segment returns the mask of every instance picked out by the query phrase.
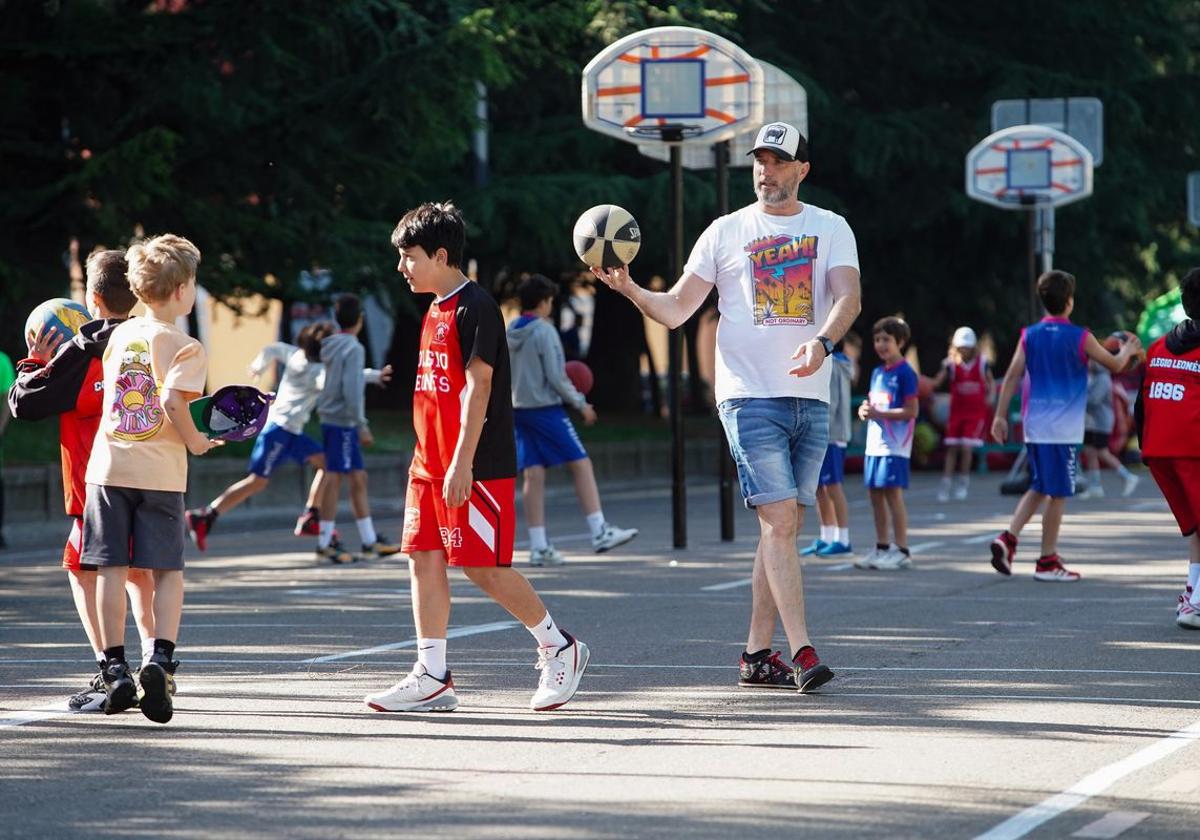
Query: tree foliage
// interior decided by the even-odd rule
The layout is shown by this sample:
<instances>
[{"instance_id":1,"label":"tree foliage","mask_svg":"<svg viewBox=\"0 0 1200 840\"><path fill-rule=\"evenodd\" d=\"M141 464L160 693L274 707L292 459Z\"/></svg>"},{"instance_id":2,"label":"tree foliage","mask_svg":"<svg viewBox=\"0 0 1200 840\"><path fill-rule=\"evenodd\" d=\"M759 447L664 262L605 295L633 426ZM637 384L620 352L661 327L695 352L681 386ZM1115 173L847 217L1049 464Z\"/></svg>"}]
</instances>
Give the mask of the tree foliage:
<instances>
[{"instance_id":1,"label":"tree foliage","mask_svg":"<svg viewBox=\"0 0 1200 840\"><path fill-rule=\"evenodd\" d=\"M1080 276L1079 319L1099 329L1132 325L1144 299L1161 291L1198 256L1196 235L1184 221L1184 176L1200 166L1192 130L1200 113L1200 5L1194 0L1148 0L1135 4L1013 1L999 6L932 0L737 0L664 4L638 0L288 0L52 0L0 5L0 158L0 306L11 314L62 290L66 275L58 257L72 235L85 243L123 244L137 232L180 231L203 250L202 282L230 302L256 291L290 300L307 294L295 282L300 269L331 267L341 288L390 287L407 341L420 308L394 273L388 234L401 212L422 200L454 198L470 222L468 251L479 263L481 281L530 269L552 275L577 267L568 234L576 214L593 203L619 203L636 213L647 238L635 272L640 279L667 272L667 168L624 144L583 129L579 116L580 69L603 45L647 25L684 24L722 33L801 80L808 93L814 167L801 198L846 214L858 237L865 293L861 332L879 315L903 310L930 365L960 322L993 332L1004 354L1026 317L1025 228L1023 216L974 203L962 194L963 155L988 132L989 105L997 98L1092 95L1106 104L1106 156L1093 197L1059 213L1057 264ZM595 354L628 371L639 319L629 306L601 295ZM715 213L712 174L688 173L685 222L689 243ZM490 174L478 183L471 151L479 82L487 88ZM753 200L747 170L734 169L733 206ZM0 347L20 349L13 318L6 318ZM637 404L629 388L613 388L606 398L613 405Z\"/></svg>"}]
</instances>

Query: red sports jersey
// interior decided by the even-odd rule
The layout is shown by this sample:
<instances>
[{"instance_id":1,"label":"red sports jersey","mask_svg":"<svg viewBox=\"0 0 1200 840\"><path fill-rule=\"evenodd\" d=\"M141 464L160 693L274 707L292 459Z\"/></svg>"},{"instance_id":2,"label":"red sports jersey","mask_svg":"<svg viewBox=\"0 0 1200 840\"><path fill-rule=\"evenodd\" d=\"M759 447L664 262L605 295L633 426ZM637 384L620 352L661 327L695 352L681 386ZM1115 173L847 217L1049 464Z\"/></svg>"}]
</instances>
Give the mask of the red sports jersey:
<instances>
[{"instance_id":1,"label":"red sports jersey","mask_svg":"<svg viewBox=\"0 0 1200 840\"><path fill-rule=\"evenodd\" d=\"M60 415L60 442L65 508L68 515L76 517L82 516L86 492L85 476L95 437L101 420L103 409L103 368L101 359L91 359L74 409Z\"/></svg>"},{"instance_id":2,"label":"red sports jersey","mask_svg":"<svg viewBox=\"0 0 1200 840\"><path fill-rule=\"evenodd\" d=\"M978 354L975 359L968 363L950 363L948 367L950 383L950 418L954 418L986 416L989 412L986 372L986 361Z\"/></svg>"},{"instance_id":3,"label":"red sports jersey","mask_svg":"<svg viewBox=\"0 0 1200 840\"><path fill-rule=\"evenodd\" d=\"M414 394L413 412L416 441L410 471L415 477L440 480L446 476L458 442L466 388L466 367L477 357L492 367L491 389L485 419L473 465L474 481L516 477L516 457L508 348L501 311L491 295L474 282L467 282L444 299L433 301L423 321Z\"/></svg>"},{"instance_id":4,"label":"red sports jersey","mask_svg":"<svg viewBox=\"0 0 1200 840\"><path fill-rule=\"evenodd\" d=\"M1153 343L1148 350L1145 377L1143 381L1141 397L1145 417L1141 440L1143 457L1200 458L1200 347L1178 356L1167 350L1165 336Z\"/></svg>"}]
</instances>

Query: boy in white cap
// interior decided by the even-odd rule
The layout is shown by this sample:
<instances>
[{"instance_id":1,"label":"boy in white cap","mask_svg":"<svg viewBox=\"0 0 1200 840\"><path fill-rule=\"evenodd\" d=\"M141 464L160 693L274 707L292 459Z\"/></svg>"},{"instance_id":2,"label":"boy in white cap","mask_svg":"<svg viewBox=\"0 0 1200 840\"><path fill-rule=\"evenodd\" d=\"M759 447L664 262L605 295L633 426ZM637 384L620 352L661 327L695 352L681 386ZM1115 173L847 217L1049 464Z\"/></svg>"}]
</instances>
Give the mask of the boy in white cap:
<instances>
[{"instance_id":1,"label":"boy in white cap","mask_svg":"<svg viewBox=\"0 0 1200 840\"><path fill-rule=\"evenodd\" d=\"M965 500L968 494L969 478L974 450L983 446L990 410L989 406L995 386L994 378L986 360L978 353L977 336L970 326L961 326L953 334L950 351L933 383L935 389L948 382L951 399L944 440L946 449L942 482L936 498L941 502L949 501L952 495L957 500ZM957 464L959 471L957 486L952 482Z\"/></svg>"}]
</instances>

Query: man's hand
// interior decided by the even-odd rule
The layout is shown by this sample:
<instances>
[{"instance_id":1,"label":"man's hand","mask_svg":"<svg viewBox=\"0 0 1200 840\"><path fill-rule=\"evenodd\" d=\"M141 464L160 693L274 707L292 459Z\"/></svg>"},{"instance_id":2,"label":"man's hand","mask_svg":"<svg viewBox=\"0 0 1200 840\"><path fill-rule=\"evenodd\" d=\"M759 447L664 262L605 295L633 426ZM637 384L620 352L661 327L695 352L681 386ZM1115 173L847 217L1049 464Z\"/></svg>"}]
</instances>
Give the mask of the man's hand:
<instances>
[{"instance_id":1,"label":"man's hand","mask_svg":"<svg viewBox=\"0 0 1200 840\"><path fill-rule=\"evenodd\" d=\"M185 443L190 453L198 456L203 455L215 448L224 445L225 441L218 439L210 439L202 434L198 433Z\"/></svg>"},{"instance_id":2,"label":"man's hand","mask_svg":"<svg viewBox=\"0 0 1200 840\"><path fill-rule=\"evenodd\" d=\"M380 385L386 385L392 379L393 369L390 364L384 366L380 371L379 379L380 381Z\"/></svg>"},{"instance_id":3,"label":"man's hand","mask_svg":"<svg viewBox=\"0 0 1200 840\"><path fill-rule=\"evenodd\" d=\"M374 443L374 438L369 428L370 427L363 426L358 428L358 435L360 444L365 447L371 447Z\"/></svg>"},{"instance_id":4,"label":"man's hand","mask_svg":"<svg viewBox=\"0 0 1200 840\"><path fill-rule=\"evenodd\" d=\"M791 368L787 373L799 377L810 376L818 371L826 358L824 346L820 341L813 339L800 345L792 356L792 360L801 360L799 364Z\"/></svg>"},{"instance_id":5,"label":"man's hand","mask_svg":"<svg viewBox=\"0 0 1200 840\"><path fill-rule=\"evenodd\" d=\"M1007 442L1008 436L1008 420L998 413L994 416L991 427L991 437L998 443L1003 444Z\"/></svg>"},{"instance_id":6,"label":"man's hand","mask_svg":"<svg viewBox=\"0 0 1200 840\"><path fill-rule=\"evenodd\" d=\"M591 272L608 287L622 295L628 297L632 287L636 285L630 276L628 265L623 265L615 269L605 269L598 267L591 267Z\"/></svg>"},{"instance_id":7,"label":"man's hand","mask_svg":"<svg viewBox=\"0 0 1200 840\"><path fill-rule=\"evenodd\" d=\"M597 415L594 407L590 404L586 404L579 410L586 426L594 425L597 420Z\"/></svg>"},{"instance_id":8,"label":"man's hand","mask_svg":"<svg viewBox=\"0 0 1200 840\"><path fill-rule=\"evenodd\" d=\"M29 350L29 358L36 359L44 364L49 362L67 337L62 332L43 323L39 327L34 337L34 341Z\"/></svg>"},{"instance_id":9,"label":"man's hand","mask_svg":"<svg viewBox=\"0 0 1200 840\"><path fill-rule=\"evenodd\" d=\"M456 508L466 503L470 496L473 479L473 471L470 465L460 466L456 461L451 464L443 485L443 497L448 507Z\"/></svg>"}]
</instances>

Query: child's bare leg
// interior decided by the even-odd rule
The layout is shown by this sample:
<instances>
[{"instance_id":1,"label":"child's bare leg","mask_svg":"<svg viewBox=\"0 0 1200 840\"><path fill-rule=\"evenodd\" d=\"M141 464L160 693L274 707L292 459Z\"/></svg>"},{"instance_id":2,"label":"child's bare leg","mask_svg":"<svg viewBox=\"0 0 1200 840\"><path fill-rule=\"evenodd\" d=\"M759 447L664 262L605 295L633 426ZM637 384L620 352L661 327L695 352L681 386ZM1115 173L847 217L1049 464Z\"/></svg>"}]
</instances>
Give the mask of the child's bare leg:
<instances>
[{"instance_id":1,"label":"child's bare leg","mask_svg":"<svg viewBox=\"0 0 1200 840\"><path fill-rule=\"evenodd\" d=\"M581 509L585 516L601 511L601 503L591 458L584 458L569 462L566 465L573 479L575 490Z\"/></svg>"},{"instance_id":2,"label":"child's bare leg","mask_svg":"<svg viewBox=\"0 0 1200 840\"><path fill-rule=\"evenodd\" d=\"M98 569L96 583L96 600L103 650L124 644L124 636L126 613L125 583L128 575L128 566L106 566Z\"/></svg>"},{"instance_id":3,"label":"child's bare leg","mask_svg":"<svg viewBox=\"0 0 1200 840\"><path fill-rule=\"evenodd\" d=\"M1017 536L1036 512L1046 498L1045 494L1029 489L1022 497L1015 510L1008 529L1013 536Z\"/></svg>"},{"instance_id":4,"label":"child's bare leg","mask_svg":"<svg viewBox=\"0 0 1200 840\"><path fill-rule=\"evenodd\" d=\"M1042 517L1041 556L1048 556L1056 553L1058 539L1066 503L1066 497L1050 497Z\"/></svg>"},{"instance_id":5,"label":"child's bare leg","mask_svg":"<svg viewBox=\"0 0 1200 840\"><path fill-rule=\"evenodd\" d=\"M546 607L532 586L521 573L510 567L465 567L463 570L467 577L497 603L504 608L526 628L536 626L547 613Z\"/></svg>"},{"instance_id":6,"label":"child's bare leg","mask_svg":"<svg viewBox=\"0 0 1200 840\"><path fill-rule=\"evenodd\" d=\"M143 656L146 655L146 641L156 638L156 624L153 612L155 593L155 583L153 573L149 570L130 568L125 587L143 646Z\"/></svg>"},{"instance_id":7,"label":"child's bare leg","mask_svg":"<svg viewBox=\"0 0 1200 840\"><path fill-rule=\"evenodd\" d=\"M844 490L843 484L839 483L833 485L829 485L826 489L832 504L833 510L833 520L839 529L849 529L849 519L848 504Z\"/></svg>"},{"instance_id":8,"label":"child's bare leg","mask_svg":"<svg viewBox=\"0 0 1200 840\"><path fill-rule=\"evenodd\" d=\"M156 634L155 638L177 642L183 602L184 591L182 570L153 570L154 585L153 612Z\"/></svg>"},{"instance_id":9,"label":"child's bare leg","mask_svg":"<svg viewBox=\"0 0 1200 840\"><path fill-rule=\"evenodd\" d=\"M889 534L888 507L885 494L886 490L875 488L870 488L869 493L873 514L876 536L876 544L885 545L889 544Z\"/></svg>"},{"instance_id":10,"label":"child's bare leg","mask_svg":"<svg viewBox=\"0 0 1200 840\"><path fill-rule=\"evenodd\" d=\"M249 474L229 487L210 503L210 507L220 513L225 513L241 504L249 498L265 489L269 483L269 479L255 474Z\"/></svg>"},{"instance_id":11,"label":"child's bare leg","mask_svg":"<svg viewBox=\"0 0 1200 840\"><path fill-rule=\"evenodd\" d=\"M412 610L418 637L428 639L446 639L451 602L445 553L441 551L415 551L409 557Z\"/></svg>"},{"instance_id":12,"label":"child's bare leg","mask_svg":"<svg viewBox=\"0 0 1200 840\"><path fill-rule=\"evenodd\" d=\"M883 491L892 520L892 525L896 546L908 548L907 519L907 513L903 495L903 489L898 487L891 487Z\"/></svg>"},{"instance_id":13,"label":"child's bare leg","mask_svg":"<svg viewBox=\"0 0 1200 840\"><path fill-rule=\"evenodd\" d=\"M526 466L523 477L523 501L526 524L528 528L544 527L545 522L544 499L545 469L542 465Z\"/></svg>"},{"instance_id":14,"label":"child's bare leg","mask_svg":"<svg viewBox=\"0 0 1200 840\"><path fill-rule=\"evenodd\" d=\"M68 577L75 606L86 635L94 653L102 655L104 647L102 643L100 624L96 600L97 573L93 570L73 570L68 570Z\"/></svg>"}]
</instances>

